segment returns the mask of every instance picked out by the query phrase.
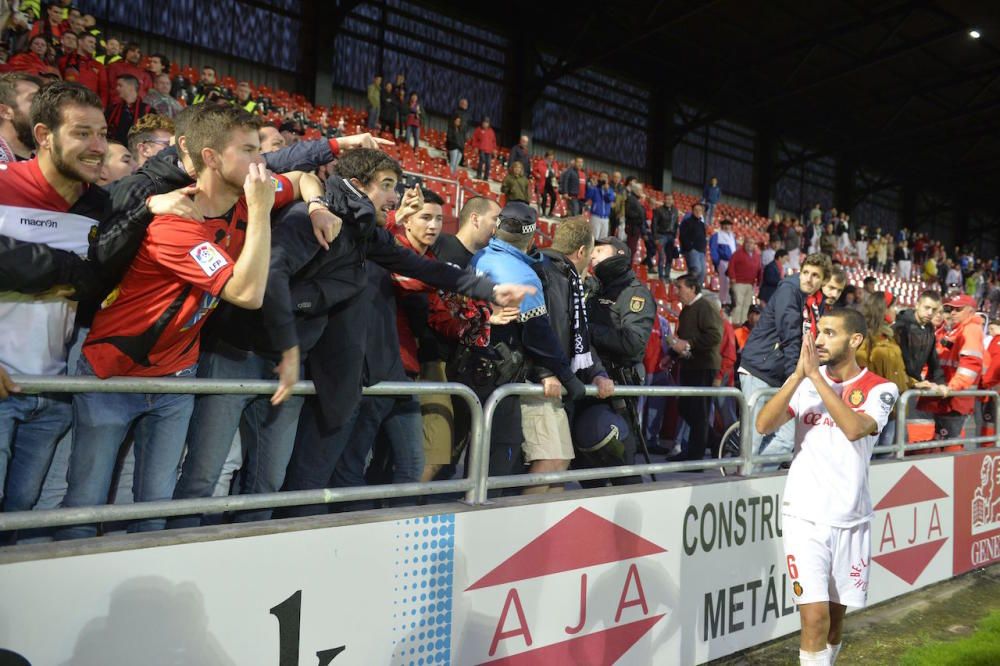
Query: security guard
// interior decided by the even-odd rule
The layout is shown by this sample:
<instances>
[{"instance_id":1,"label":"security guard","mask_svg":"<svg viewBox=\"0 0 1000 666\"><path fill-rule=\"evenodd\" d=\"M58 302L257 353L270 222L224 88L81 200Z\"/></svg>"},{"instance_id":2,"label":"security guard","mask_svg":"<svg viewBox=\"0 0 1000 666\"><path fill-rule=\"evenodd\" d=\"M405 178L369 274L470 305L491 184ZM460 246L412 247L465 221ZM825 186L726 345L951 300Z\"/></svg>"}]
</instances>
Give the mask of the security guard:
<instances>
[{"instance_id":1,"label":"security guard","mask_svg":"<svg viewBox=\"0 0 1000 666\"><path fill-rule=\"evenodd\" d=\"M259 103L252 97L250 84L246 81L240 81L237 86L235 93L235 97L233 101L234 106L238 106L250 113L255 114L260 113Z\"/></svg>"},{"instance_id":2,"label":"security guard","mask_svg":"<svg viewBox=\"0 0 1000 666\"><path fill-rule=\"evenodd\" d=\"M625 242L613 237L606 237L596 241L591 261L591 269L594 276L589 285L587 301L591 340L612 379L616 384L631 385L643 385L645 378L645 371L642 362L652 330L656 314L655 302L650 292L636 277L631 267L631 253ZM615 408L626 415L633 435L626 440L624 464L633 464L637 443L642 441L642 432L639 423L636 397L614 399Z\"/></svg>"},{"instance_id":3,"label":"security guard","mask_svg":"<svg viewBox=\"0 0 1000 666\"><path fill-rule=\"evenodd\" d=\"M535 286L536 293L526 296L506 324L492 326L489 347L466 347L457 354L447 374L470 386L484 402L495 388L505 383L524 381L527 360L545 368L559 380L555 385L556 397L564 386L571 401L583 398L585 389L581 380L577 378L560 346L548 315L541 282L534 269L541 257L528 255L536 230L537 213L524 202L511 202L502 209L498 218L496 233L487 246L473 257L471 264L478 274L500 281L514 280L519 284ZM520 471L523 436L520 403L515 396L500 402L494 418L490 449L490 475L509 475Z\"/></svg>"}]
</instances>

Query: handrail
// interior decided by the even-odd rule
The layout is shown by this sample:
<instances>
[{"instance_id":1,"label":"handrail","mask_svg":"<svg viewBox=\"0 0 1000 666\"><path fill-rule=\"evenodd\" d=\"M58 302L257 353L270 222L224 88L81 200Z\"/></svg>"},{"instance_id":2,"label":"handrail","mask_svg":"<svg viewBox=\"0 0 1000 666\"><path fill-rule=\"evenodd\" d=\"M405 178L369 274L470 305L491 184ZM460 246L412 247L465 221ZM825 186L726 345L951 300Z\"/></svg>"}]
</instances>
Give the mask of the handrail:
<instances>
[{"instance_id":1,"label":"handrail","mask_svg":"<svg viewBox=\"0 0 1000 666\"><path fill-rule=\"evenodd\" d=\"M941 397L939 393L924 389L909 389L900 396L896 405L896 440L893 447L876 447L876 453L895 451L897 458L903 458L906 450L913 451L957 445L976 444L991 442L996 446L1000 446L1000 433L989 436L961 437L944 440L934 440L930 442L913 444L907 444L906 423L910 402L915 397ZM965 390L949 393L948 397L994 397L992 404L995 424L1000 418L1000 395L997 391L989 390Z\"/></svg>"},{"instance_id":2,"label":"handrail","mask_svg":"<svg viewBox=\"0 0 1000 666\"><path fill-rule=\"evenodd\" d=\"M507 384L496 388L483 406L474 392L462 383L385 382L363 389L366 396L441 394L458 396L469 404L471 414L469 459L466 479L344 488L336 488L150 502L132 504L0 513L0 531L207 513L438 494L465 493L465 501L474 505L486 504L489 490L496 489L723 467L739 464L743 476L751 476L757 463L783 462L792 459L791 454L759 455L752 448L751 416L758 401L778 393L774 387L757 390L747 402L739 389L726 387L615 386L615 397L659 396L664 397L706 396L735 398L739 406L741 451L737 459L667 462L496 477L489 477L489 445L496 409L501 401L513 396L543 396L543 388L536 384ZM269 395L277 389L278 381L250 380L117 377L103 380L94 377L13 375L11 379L21 387L23 393L64 393L87 392L224 394ZM900 459L905 452L959 444L993 443L1000 446L1000 435L957 438L910 445L906 444L906 423L910 401L915 397L935 397L935 392L915 389L904 392L897 404L897 430L894 445L874 448L875 453L894 452ZM995 391L971 390L954 392L950 396L993 397L994 422L1000 423L1000 395ZM302 380L291 389L294 395L315 395L314 383ZM586 396L597 397L597 387L587 386Z\"/></svg>"},{"instance_id":3,"label":"handrail","mask_svg":"<svg viewBox=\"0 0 1000 666\"><path fill-rule=\"evenodd\" d=\"M742 457L733 459L671 462L631 465L545 473L533 473L496 477L489 476L489 457L487 453L496 409L501 401L512 396L543 396L544 388L536 384L515 383L503 385L494 390L484 405L484 424L483 437L478 444L481 448L478 473L473 475L476 480L475 504L486 504L488 491L494 489L560 483L601 478L606 479L623 477L646 473L670 472L728 467L739 461L744 469L747 461ZM673 397L705 396L710 397L731 397L738 401L741 423L749 425L749 413L742 393L739 389L727 387L689 387L627 386L615 386L614 395L618 397L656 396ZM597 387L586 386L586 396L597 397Z\"/></svg>"},{"instance_id":4,"label":"handrail","mask_svg":"<svg viewBox=\"0 0 1000 666\"><path fill-rule=\"evenodd\" d=\"M382 499L463 492L469 501L473 499L475 484L473 477L453 480L345 488L335 488L137 503L129 505L107 505L5 513L0 513L0 532L10 530L184 515L376 499ZM102 380L95 377L14 375L10 378L21 387L22 393L66 393L89 392L225 394L270 395L278 388L278 381L248 380L116 377ZM469 404L471 414L470 434L474 441L482 437L483 421L480 400L470 388L460 383L410 382L383 382L363 389L363 396L382 396L444 394L458 396ZM293 386L292 393L299 395L315 395L315 387L311 381L302 381ZM470 469L478 469L480 450L470 450Z\"/></svg>"}]
</instances>

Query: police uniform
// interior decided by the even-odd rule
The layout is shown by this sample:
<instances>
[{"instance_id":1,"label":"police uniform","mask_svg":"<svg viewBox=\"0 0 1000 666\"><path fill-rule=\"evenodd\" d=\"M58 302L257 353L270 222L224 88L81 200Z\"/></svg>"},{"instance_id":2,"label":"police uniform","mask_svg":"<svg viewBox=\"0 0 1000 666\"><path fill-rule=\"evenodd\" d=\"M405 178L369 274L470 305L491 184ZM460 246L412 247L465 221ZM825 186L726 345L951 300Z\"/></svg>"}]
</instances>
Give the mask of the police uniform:
<instances>
[{"instance_id":1,"label":"police uniform","mask_svg":"<svg viewBox=\"0 0 1000 666\"><path fill-rule=\"evenodd\" d=\"M490 347L484 348L467 348L458 354L458 360L449 370L449 375L469 385L484 401L495 388L504 383L523 381L526 358L550 371L560 380L572 399L582 397L584 386L571 370L569 361L561 350L549 319L541 281L533 268L541 260L536 256L530 256L513 245L494 237L487 246L473 257L471 264L478 274L485 275L498 283L513 283L535 286L536 293L527 295L521 303L519 318L510 324L491 327ZM520 402L515 396L500 402L494 418L490 449L490 475L504 475L516 472L520 466L523 437ZM512 202L503 208L498 219L498 228L512 234L534 236L537 218L535 211L523 202Z\"/></svg>"},{"instance_id":2,"label":"police uniform","mask_svg":"<svg viewBox=\"0 0 1000 666\"><path fill-rule=\"evenodd\" d=\"M619 239L608 237L595 242L599 245L610 245L616 249L617 255L604 260L594 268L595 281L591 281L587 302L591 341L605 365L610 376L617 384L642 385L646 379L642 362L653 327L656 314L655 302L651 293L637 278L631 268L629 247ZM619 409L627 412L633 436L626 441L625 464L631 464L634 460L637 437L641 435L638 426L637 398L629 397L616 402Z\"/></svg>"}]
</instances>

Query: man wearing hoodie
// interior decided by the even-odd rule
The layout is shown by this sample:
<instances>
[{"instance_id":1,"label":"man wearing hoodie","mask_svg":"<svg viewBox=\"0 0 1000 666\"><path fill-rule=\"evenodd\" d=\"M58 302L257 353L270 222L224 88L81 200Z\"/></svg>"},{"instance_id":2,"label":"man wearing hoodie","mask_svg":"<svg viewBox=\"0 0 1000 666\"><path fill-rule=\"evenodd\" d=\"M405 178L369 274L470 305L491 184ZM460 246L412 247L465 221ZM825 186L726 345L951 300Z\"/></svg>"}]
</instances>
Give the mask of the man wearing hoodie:
<instances>
[{"instance_id":1,"label":"man wearing hoodie","mask_svg":"<svg viewBox=\"0 0 1000 666\"><path fill-rule=\"evenodd\" d=\"M817 253L807 256L798 275L783 279L767 303L760 320L751 333L742 354L739 372L742 392L748 403L755 392L762 389L780 387L795 370L799 358L803 335L812 333L805 330L805 322L809 320L806 300L819 290L832 272L832 261L825 255ZM754 429L753 443L756 453L779 454L791 453L794 442L794 427L790 421L773 433L766 436ZM751 418L755 421L765 401L760 399L753 407Z\"/></svg>"}]
</instances>

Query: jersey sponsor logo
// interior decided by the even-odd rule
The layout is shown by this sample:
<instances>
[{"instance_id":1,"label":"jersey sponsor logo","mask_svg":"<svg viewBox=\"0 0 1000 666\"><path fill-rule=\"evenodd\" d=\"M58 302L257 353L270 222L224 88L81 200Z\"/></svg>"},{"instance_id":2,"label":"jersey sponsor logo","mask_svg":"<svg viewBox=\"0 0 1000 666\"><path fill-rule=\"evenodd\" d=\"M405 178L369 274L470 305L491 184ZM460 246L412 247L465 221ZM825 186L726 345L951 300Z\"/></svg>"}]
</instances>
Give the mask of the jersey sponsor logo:
<instances>
[{"instance_id":1,"label":"jersey sponsor logo","mask_svg":"<svg viewBox=\"0 0 1000 666\"><path fill-rule=\"evenodd\" d=\"M851 406L856 407L860 406L864 402L865 398L865 393L860 389L855 389L850 392L848 397L848 401Z\"/></svg>"},{"instance_id":2,"label":"jersey sponsor logo","mask_svg":"<svg viewBox=\"0 0 1000 666\"><path fill-rule=\"evenodd\" d=\"M276 177L272 177L272 181L275 187L275 192L279 192L283 191L284 187L282 180Z\"/></svg>"},{"instance_id":3,"label":"jersey sponsor logo","mask_svg":"<svg viewBox=\"0 0 1000 666\"><path fill-rule=\"evenodd\" d=\"M836 426L835 422L827 415L817 412L807 412L802 417L803 424L810 426L822 425L827 426Z\"/></svg>"},{"instance_id":4,"label":"jersey sponsor logo","mask_svg":"<svg viewBox=\"0 0 1000 666\"><path fill-rule=\"evenodd\" d=\"M210 243L204 242L193 249L189 253L207 276L212 276L228 263L225 257Z\"/></svg>"},{"instance_id":5,"label":"jersey sponsor logo","mask_svg":"<svg viewBox=\"0 0 1000 666\"><path fill-rule=\"evenodd\" d=\"M640 296L633 296L630 301L629 307L631 312L638 313L642 311L645 305L646 299Z\"/></svg>"}]
</instances>

